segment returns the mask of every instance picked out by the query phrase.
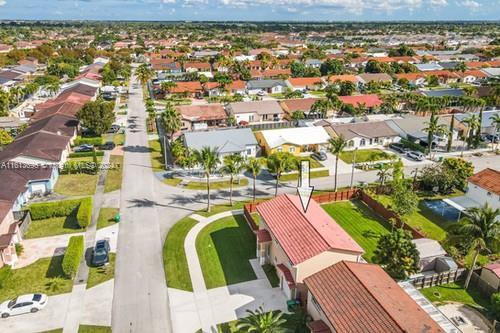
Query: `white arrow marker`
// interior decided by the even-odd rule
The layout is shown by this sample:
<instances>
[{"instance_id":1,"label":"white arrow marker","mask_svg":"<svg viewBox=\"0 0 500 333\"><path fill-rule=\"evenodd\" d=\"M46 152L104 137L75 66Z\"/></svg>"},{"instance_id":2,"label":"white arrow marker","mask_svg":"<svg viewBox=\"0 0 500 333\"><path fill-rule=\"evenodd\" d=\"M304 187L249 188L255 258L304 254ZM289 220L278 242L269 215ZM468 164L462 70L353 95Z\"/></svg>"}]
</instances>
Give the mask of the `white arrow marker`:
<instances>
[{"instance_id":1,"label":"white arrow marker","mask_svg":"<svg viewBox=\"0 0 500 333\"><path fill-rule=\"evenodd\" d=\"M310 186L310 160L301 160L300 183L298 189L297 187L297 192L300 198L303 210L307 213L307 211L314 187Z\"/></svg>"}]
</instances>

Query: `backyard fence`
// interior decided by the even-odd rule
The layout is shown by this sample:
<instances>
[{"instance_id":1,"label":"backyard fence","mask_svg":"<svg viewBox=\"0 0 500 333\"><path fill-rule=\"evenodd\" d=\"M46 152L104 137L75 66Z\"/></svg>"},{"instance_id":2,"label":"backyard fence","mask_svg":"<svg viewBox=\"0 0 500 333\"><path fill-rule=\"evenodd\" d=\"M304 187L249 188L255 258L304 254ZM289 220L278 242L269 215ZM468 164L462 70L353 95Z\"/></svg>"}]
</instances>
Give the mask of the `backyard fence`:
<instances>
[{"instance_id":1,"label":"backyard fence","mask_svg":"<svg viewBox=\"0 0 500 333\"><path fill-rule=\"evenodd\" d=\"M459 268L457 269L451 270L439 273L431 274L418 277L411 279L410 282L418 289L427 288L431 287L450 283L461 280L465 278L467 269L465 268Z\"/></svg>"},{"instance_id":2,"label":"backyard fence","mask_svg":"<svg viewBox=\"0 0 500 333\"><path fill-rule=\"evenodd\" d=\"M317 203L321 204L331 202L341 201L345 201L350 200L357 197L359 192L358 189L352 189L342 191L332 192L327 192L313 195L312 197Z\"/></svg>"},{"instance_id":3,"label":"backyard fence","mask_svg":"<svg viewBox=\"0 0 500 333\"><path fill-rule=\"evenodd\" d=\"M30 223L31 223L31 216L30 212L26 210L27 211L14 212L19 214L16 216L15 214L15 218L20 222L18 222L19 230L21 237L24 237L24 235L28 228Z\"/></svg>"},{"instance_id":4,"label":"backyard fence","mask_svg":"<svg viewBox=\"0 0 500 333\"><path fill-rule=\"evenodd\" d=\"M361 190L360 193L359 198L369 207L377 214L385 219L390 223L399 226L403 225L403 229L410 231L413 239L425 238L425 236L421 233L407 224L402 222L398 215L373 198L365 192Z\"/></svg>"},{"instance_id":5,"label":"backyard fence","mask_svg":"<svg viewBox=\"0 0 500 333\"><path fill-rule=\"evenodd\" d=\"M256 208L258 203L249 203L244 205L244 216L247 222L251 228L254 232L258 230L259 229L252 217L251 214L256 212Z\"/></svg>"},{"instance_id":6,"label":"backyard fence","mask_svg":"<svg viewBox=\"0 0 500 333\"><path fill-rule=\"evenodd\" d=\"M284 128L295 127L295 122L289 121L276 121L276 122L249 124L246 126L241 126L241 125L238 127L248 127L252 129L250 130L257 131L262 130L277 129Z\"/></svg>"},{"instance_id":7,"label":"backyard fence","mask_svg":"<svg viewBox=\"0 0 500 333\"><path fill-rule=\"evenodd\" d=\"M490 299L491 295L499 291L498 289L493 286L489 284L484 280L480 278L480 275L475 272L472 273L472 274L470 283L472 287L478 291L484 297L488 299Z\"/></svg>"}]
</instances>

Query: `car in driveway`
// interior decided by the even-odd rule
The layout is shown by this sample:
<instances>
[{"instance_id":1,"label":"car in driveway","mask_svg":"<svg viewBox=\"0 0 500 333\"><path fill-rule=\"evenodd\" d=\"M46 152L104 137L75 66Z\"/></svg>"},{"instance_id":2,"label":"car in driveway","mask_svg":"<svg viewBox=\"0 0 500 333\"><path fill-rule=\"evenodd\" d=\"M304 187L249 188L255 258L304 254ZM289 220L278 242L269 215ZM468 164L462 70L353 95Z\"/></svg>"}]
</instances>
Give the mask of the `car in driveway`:
<instances>
[{"instance_id":1,"label":"car in driveway","mask_svg":"<svg viewBox=\"0 0 500 333\"><path fill-rule=\"evenodd\" d=\"M389 148L396 151L396 152L405 154L406 153L410 150L402 144L400 143L391 143L390 145L389 143Z\"/></svg>"},{"instance_id":2,"label":"car in driveway","mask_svg":"<svg viewBox=\"0 0 500 333\"><path fill-rule=\"evenodd\" d=\"M327 154L323 151L318 151L320 152L316 152L311 155L312 158L318 161L323 161L327 160Z\"/></svg>"},{"instance_id":3,"label":"car in driveway","mask_svg":"<svg viewBox=\"0 0 500 333\"><path fill-rule=\"evenodd\" d=\"M108 133L117 133L120 129L120 125L114 124L113 124L107 132Z\"/></svg>"},{"instance_id":4,"label":"car in driveway","mask_svg":"<svg viewBox=\"0 0 500 333\"><path fill-rule=\"evenodd\" d=\"M101 150L113 150L115 148L115 144L111 141L108 141L106 142L102 145L100 147Z\"/></svg>"},{"instance_id":5,"label":"car in driveway","mask_svg":"<svg viewBox=\"0 0 500 333\"><path fill-rule=\"evenodd\" d=\"M27 313L34 313L44 308L47 304L48 299L47 295L43 294L36 293L34 294L28 294L19 296L11 300L6 301L0 304L0 315L2 318L6 318L10 316L22 314Z\"/></svg>"},{"instance_id":6,"label":"car in driveway","mask_svg":"<svg viewBox=\"0 0 500 333\"><path fill-rule=\"evenodd\" d=\"M94 266L101 266L107 264L109 261L109 256L110 248L109 241L105 239L101 240L98 240L93 250L93 252L91 264Z\"/></svg>"},{"instance_id":7,"label":"car in driveway","mask_svg":"<svg viewBox=\"0 0 500 333\"><path fill-rule=\"evenodd\" d=\"M417 161L421 161L425 160L425 155L422 153L418 151L410 151L407 153L407 157L413 160Z\"/></svg>"},{"instance_id":8,"label":"car in driveway","mask_svg":"<svg viewBox=\"0 0 500 333\"><path fill-rule=\"evenodd\" d=\"M87 144L84 144L77 146L73 148L73 151L76 152L90 152L94 150L94 149L93 145Z\"/></svg>"}]
</instances>

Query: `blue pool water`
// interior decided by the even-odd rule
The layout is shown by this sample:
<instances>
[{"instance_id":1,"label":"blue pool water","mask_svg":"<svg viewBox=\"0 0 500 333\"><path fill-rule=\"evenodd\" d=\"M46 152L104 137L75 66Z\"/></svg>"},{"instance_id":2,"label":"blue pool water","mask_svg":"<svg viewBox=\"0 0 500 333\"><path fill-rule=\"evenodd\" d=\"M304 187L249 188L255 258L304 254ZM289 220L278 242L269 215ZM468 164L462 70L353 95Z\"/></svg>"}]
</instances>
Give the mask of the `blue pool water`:
<instances>
[{"instance_id":1,"label":"blue pool water","mask_svg":"<svg viewBox=\"0 0 500 333\"><path fill-rule=\"evenodd\" d=\"M436 214L441 216L448 220L455 221L457 221L460 215L460 211L441 200L425 200L424 205L431 210Z\"/></svg>"}]
</instances>

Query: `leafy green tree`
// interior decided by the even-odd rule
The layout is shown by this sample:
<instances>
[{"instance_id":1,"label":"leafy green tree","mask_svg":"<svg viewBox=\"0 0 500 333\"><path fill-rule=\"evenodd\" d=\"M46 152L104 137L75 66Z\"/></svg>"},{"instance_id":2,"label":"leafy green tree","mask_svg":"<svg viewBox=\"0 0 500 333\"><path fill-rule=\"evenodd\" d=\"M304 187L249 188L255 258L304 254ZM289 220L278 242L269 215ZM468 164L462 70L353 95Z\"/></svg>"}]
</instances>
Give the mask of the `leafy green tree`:
<instances>
[{"instance_id":1,"label":"leafy green tree","mask_svg":"<svg viewBox=\"0 0 500 333\"><path fill-rule=\"evenodd\" d=\"M393 182L393 186L391 196L391 203L392 201L391 209L400 217L403 222L410 215L415 212L418 206L418 197L412 187L410 183L404 180Z\"/></svg>"},{"instance_id":2,"label":"leafy green tree","mask_svg":"<svg viewBox=\"0 0 500 333\"><path fill-rule=\"evenodd\" d=\"M91 101L87 103L77 112L76 116L82 124L82 126L89 129L97 135L102 135L108 131L115 120L114 106L114 102L107 102L99 99L95 101Z\"/></svg>"},{"instance_id":3,"label":"leafy green tree","mask_svg":"<svg viewBox=\"0 0 500 333\"><path fill-rule=\"evenodd\" d=\"M344 70L343 64L341 60L335 59L328 59L321 64L320 69L321 75L325 76L330 75L335 75L342 74Z\"/></svg>"},{"instance_id":4,"label":"leafy green tree","mask_svg":"<svg viewBox=\"0 0 500 333\"><path fill-rule=\"evenodd\" d=\"M399 48L394 48L389 51L389 57L409 56L413 56L415 55L415 51L411 48L408 46L404 44L401 44L397 47Z\"/></svg>"},{"instance_id":5,"label":"leafy green tree","mask_svg":"<svg viewBox=\"0 0 500 333\"><path fill-rule=\"evenodd\" d=\"M427 86L432 87L440 86L439 85L439 78L435 75L431 75L426 78L427 84Z\"/></svg>"},{"instance_id":6,"label":"leafy green tree","mask_svg":"<svg viewBox=\"0 0 500 333\"><path fill-rule=\"evenodd\" d=\"M182 125L182 121L180 116L176 109L168 102L164 111L161 115L161 123L169 138L172 139L174 134L181 129Z\"/></svg>"},{"instance_id":7,"label":"leafy green tree","mask_svg":"<svg viewBox=\"0 0 500 333\"><path fill-rule=\"evenodd\" d=\"M224 156L223 161L223 165L221 169L221 172L230 176L230 194L229 198L231 207L233 204L232 197L233 191L233 187L234 177L239 175L244 167L243 162L243 157L239 154L236 153L234 154Z\"/></svg>"},{"instance_id":8,"label":"leafy green tree","mask_svg":"<svg viewBox=\"0 0 500 333\"><path fill-rule=\"evenodd\" d=\"M142 85L146 84L153 78L154 74L154 70L147 64L142 64L137 68L136 73L137 78Z\"/></svg>"},{"instance_id":9,"label":"leafy green tree","mask_svg":"<svg viewBox=\"0 0 500 333\"><path fill-rule=\"evenodd\" d=\"M13 140L12 136L4 129L0 128L0 150L2 146L5 146L11 143Z\"/></svg>"},{"instance_id":10,"label":"leafy green tree","mask_svg":"<svg viewBox=\"0 0 500 333\"><path fill-rule=\"evenodd\" d=\"M377 171L377 176L379 179L381 187L382 186L384 186L389 176L390 171L392 167L391 168L391 164L387 163L380 163L376 165L375 168Z\"/></svg>"},{"instance_id":11,"label":"leafy green tree","mask_svg":"<svg viewBox=\"0 0 500 333\"><path fill-rule=\"evenodd\" d=\"M7 116L9 115L10 99L10 97L8 93L4 91L0 90L0 117Z\"/></svg>"},{"instance_id":12,"label":"leafy green tree","mask_svg":"<svg viewBox=\"0 0 500 333\"><path fill-rule=\"evenodd\" d=\"M334 156L335 154L335 165L334 186L334 192L338 191L337 190L337 185L338 167L338 163L340 154L342 153L347 145L347 141L341 134L341 136L334 138L329 139L329 145L328 149Z\"/></svg>"},{"instance_id":13,"label":"leafy green tree","mask_svg":"<svg viewBox=\"0 0 500 333\"><path fill-rule=\"evenodd\" d=\"M492 309L497 319L500 320L500 292L495 292L497 293L493 293L490 298L490 302L492 307Z\"/></svg>"},{"instance_id":14,"label":"leafy green tree","mask_svg":"<svg viewBox=\"0 0 500 333\"><path fill-rule=\"evenodd\" d=\"M242 332L257 333L284 333L285 331L284 325L286 321L283 317L283 313L279 311L264 312L263 308L259 307L256 311L247 310L249 315L245 317L238 320L237 329Z\"/></svg>"},{"instance_id":15,"label":"leafy green tree","mask_svg":"<svg viewBox=\"0 0 500 333\"><path fill-rule=\"evenodd\" d=\"M493 250L498 251L500 242L500 209L494 209L487 203L482 207L474 207L470 208L465 211L465 216L460 222L458 229L459 233L463 236L470 250L474 251L473 261L472 262L464 286L466 290L469 285L473 270L476 264L478 256L482 252L490 252Z\"/></svg>"},{"instance_id":16,"label":"leafy green tree","mask_svg":"<svg viewBox=\"0 0 500 333\"><path fill-rule=\"evenodd\" d=\"M331 108L332 106L329 100L327 99L320 99L315 101L311 107L311 113L317 115L321 118L325 118L328 112Z\"/></svg>"},{"instance_id":17,"label":"leafy green tree","mask_svg":"<svg viewBox=\"0 0 500 333\"><path fill-rule=\"evenodd\" d=\"M160 85L161 90L165 93L169 92L169 91L177 86L177 84L173 81L162 81Z\"/></svg>"},{"instance_id":18,"label":"leafy green tree","mask_svg":"<svg viewBox=\"0 0 500 333\"><path fill-rule=\"evenodd\" d=\"M474 168L473 163L460 158L445 158L442 163L441 168L443 173L451 175L453 188L461 190L464 190L467 184L468 178L472 176L474 172Z\"/></svg>"},{"instance_id":19,"label":"leafy green tree","mask_svg":"<svg viewBox=\"0 0 500 333\"><path fill-rule=\"evenodd\" d=\"M339 85L339 95L342 96L348 96L352 95L355 90L356 90L356 86L353 82L349 81L341 81Z\"/></svg>"},{"instance_id":20,"label":"leafy green tree","mask_svg":"<svg viewBox=\"0 0 500 333\"><path fill-rule=\"evenodd\" d=\"M418 273L420 269L419 264L420 259L418 250L412 240L411 232L399 228L394 230L390 233L381 236L379 239L376 250L374 252L373 261L376 263L381 265L392 278L404 280L408 278L411 274Z\"/></svg>"},{"instance_id":21,"label":"leafy green tree","mask_svg":"<svg viewBox=\"0 0 500 333\"><path fill-rule=\"evenodd\" d=\"M276 197L278 193L279 181L281 176L283 172L288 172L292 170L294 166L295 157L291 153L285 152L278 152L270 155L267 160L267 166L269 171L276 174L275 195Z\"/></svg>"},{"instance_id":22,"label":"leafy green tree","mask_svg":"<svg viewBox=\"0 0 500 333\"><path fill-rule=\"evenodd\" d=\"M498 136L500 133L500 113L496 113L491 116L490 117L491 122L492 120L492 124L495 128L495 132ZM498 149L498 143L497 141L496 146Z\"/></svg>"},{"instance_id":23,"label":"leafy green tree","mask_svg":"<svg viewBox=\"0 0 500 333\"><path fill-rule=\"evenodd\" d=\"M305 115L303 111L294 111L291 116L291 118L295 123L296 127L297 126L299 125L299 121L305 118Z\"/></svg>"},{"instance_id":24,"label":"leafy green tree","mask_svg":"<svg viewBox=\"0 0 500 333\"><path fill-rule=\"evenodd\" d=\"M218 155L217 148L211 148L206 146L199 150L194 150L193 153L199 165L202 167L204 175L206 179L207 189L207 212L210 212L210 178L212 174L216 171L218 166L220 162Z\"/></svg>"},{"instance_id":25,"label":"leafy green tree","mask_svg":"<svg viewBox=\"0 0 500 333\"><path fill-rule=\"evenodd\" d=\"M254 157L250 157L246 162L245 166L246 172L247 172L252 174L253 182L253 202L255 202L256 198L256 182L257 176L261 173L262 167L263 162L259 159Z\"/></svg>"},{"instance_id":26,"label":"leafy green tree","mask_svg":"<svg viewBox=\"0 0 500 333\"><path fill-rule=\"evenodd\" d=\"M476 132L481 130L481 125L480 120L478 115L474 114L470 115L470 116L463 120L463 123L467 125L467 128L464 139L464 143L466 143L468 148L474 146L476 134Z\"/></svg>"}]
</instances>

